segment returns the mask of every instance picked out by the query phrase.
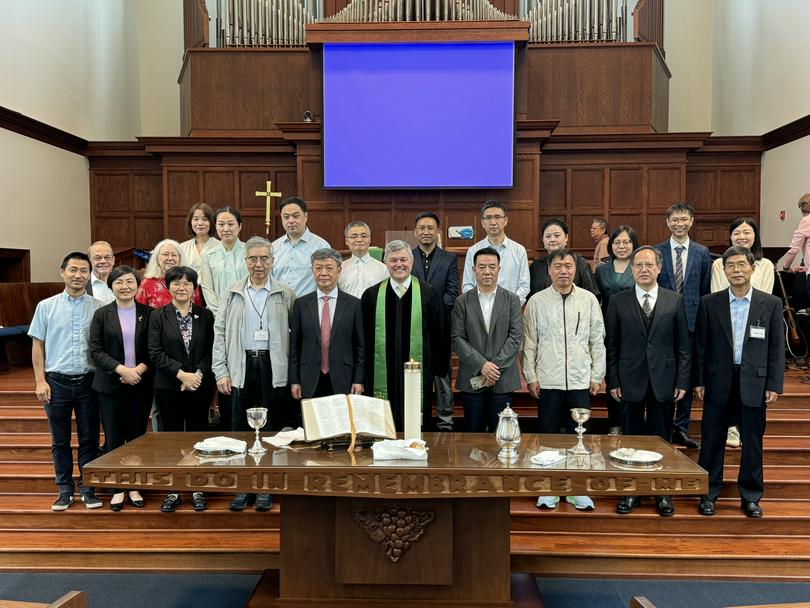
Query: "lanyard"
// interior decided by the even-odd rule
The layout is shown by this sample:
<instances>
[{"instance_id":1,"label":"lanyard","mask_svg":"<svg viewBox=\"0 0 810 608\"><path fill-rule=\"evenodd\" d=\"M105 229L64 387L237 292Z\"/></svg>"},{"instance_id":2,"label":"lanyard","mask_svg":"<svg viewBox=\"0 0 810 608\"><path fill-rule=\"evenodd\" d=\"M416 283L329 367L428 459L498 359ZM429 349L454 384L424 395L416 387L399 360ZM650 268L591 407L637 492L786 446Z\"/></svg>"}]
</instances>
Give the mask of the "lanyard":
<instances>
[{"instance_id":1,"label":"lanyard","mask_svg":"<svg viewBox=\"0 0 810 608\"><path fill-rule=\"evenodd\" d=\"M263 328L263 318L269 298L270 293L268 293L261 311L257 307L254 299L250 294L250 288L246 289L248 298L250 300L252 307L257 314L259 318L259 329L262 330ZM258 294L259 289L256 289Z\"/></svg>"}]
</instances>

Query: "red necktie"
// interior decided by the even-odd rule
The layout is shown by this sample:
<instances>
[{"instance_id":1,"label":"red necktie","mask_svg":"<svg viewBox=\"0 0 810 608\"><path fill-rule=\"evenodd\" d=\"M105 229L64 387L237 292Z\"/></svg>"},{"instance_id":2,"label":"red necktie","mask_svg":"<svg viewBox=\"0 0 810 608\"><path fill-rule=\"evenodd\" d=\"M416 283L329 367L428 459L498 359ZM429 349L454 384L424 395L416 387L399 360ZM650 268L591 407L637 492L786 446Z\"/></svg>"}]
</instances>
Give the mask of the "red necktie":
<instances>
[{"instance_id":1,"label":"red necktie","mask_svg":"<svg viewBox=\"0 0 810 608\"><path fill-rule=\"evenodd\" d=\"M331 329L330 309L329 302L329 296L322 296L323 306L320 326L321 332L321 372L325 374L329 373L329 349Z\"/></svg>"}]
</instances>

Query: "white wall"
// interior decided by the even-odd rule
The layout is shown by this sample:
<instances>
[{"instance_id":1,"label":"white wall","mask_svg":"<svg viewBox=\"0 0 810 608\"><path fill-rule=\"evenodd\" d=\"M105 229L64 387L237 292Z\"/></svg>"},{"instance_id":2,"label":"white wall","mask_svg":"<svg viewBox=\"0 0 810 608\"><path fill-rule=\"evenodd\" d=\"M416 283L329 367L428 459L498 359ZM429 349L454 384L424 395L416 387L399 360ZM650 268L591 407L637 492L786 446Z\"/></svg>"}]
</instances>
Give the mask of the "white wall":
<instances>
[{"instance_id":1,"label":"white wall","mask_svg":"<svg viewBox=\"0 0 810 608\"><path fill-rule=\"evenodd\" d=\"M761 202L761 228L763 245L768 247L787 246L801 217L797 204L799 197L810 191L810 175L808 175L808 159L810 159L810 137L806 137L767 152L762 157ZM783 222L778 218L780 210L786 210L786 218Z\"/></svg>"},{"instance_id":2,"label":"white wall","mask_svg":"<svg viewBox=\"0 0 810 608\"><path fill-rule=\"evenodd\" d=\"M59 264L66 253L76 250L86 250L90 237L89 183L86 158L5 130L0 129L0 158L4 159L0 167L0 217L4 218L0 247L31 249L31 281L59 281Z\"/></svg>"}]
</instances>

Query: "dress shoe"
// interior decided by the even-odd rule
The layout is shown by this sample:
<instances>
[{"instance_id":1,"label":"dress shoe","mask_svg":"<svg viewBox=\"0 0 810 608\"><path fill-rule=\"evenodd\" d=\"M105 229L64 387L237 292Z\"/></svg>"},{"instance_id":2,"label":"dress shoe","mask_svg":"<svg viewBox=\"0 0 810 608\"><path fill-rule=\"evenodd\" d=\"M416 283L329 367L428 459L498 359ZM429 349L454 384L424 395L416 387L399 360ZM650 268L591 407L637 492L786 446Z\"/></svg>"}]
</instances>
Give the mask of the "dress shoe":
<instances>
[{"instance_id":1,"label":"dress shoe","mask_svg":"<svg viewBox=\"0 0 810 608\"><path fill-rule=\"evenodd\" d=\"M238 493L233 500L229 503L229 510L237 512L243 511L248 505L250 501L250 494L244 493Z\"/></svg>"},{"instance_id":2,"label":"dress shoe","mask_svg":"<svg viewBox=\"0 0 810 608\"><path fill-rule=\"evenodd\" d=\"M726 443L726 447L733 448L737 448L741 447L741 438L739 432L737 428L733 426L728 428Z\"/></svg>"},{"instance_id":3,"label":"dress shoe","mask_svg":"<svg viewBox=\"0 0 810 608\"><path fill-rule=\"evenodd\" d=\"M660 516L667 517L673 516L675 512L674 506L672 500L671 496L665 496L661 497L656 497L656 509Z\"/></svg>"},{"instance_id":4,"label":"dress shoe","mask_svg":"<svg viewBox=\"0 0 810 608\"><path fill-rule=\"evenodd\" d=\"M160 508L161 512L167 513L171 513L175 511L176 507L181 503L181 499L179 494L175 493L171 493L166 496Z\"/></svg>"},{"instance_id":5,"label":"dress shoe","mask_svg":"<svg viewBox=\"0 0 810 608\"><path fill-rule=\"evenodd\" d=\"M741 504L741 508L747 517L758 518L763 516L763 511L757 502L753 502L743 501Z\"/></svg>"},{"instance_id":6,"label":"dress shoe","mask_svg":"<svg viewBox=\"0 0 810 608\"><path fill-rule=\"evenodd\" d=\"M702 497L698 506L698 512L702 515L708 516L712 516L715 514L716 508L715 502L711 500L707 497Z\"/></svg>"},{"instance_id":7,"label":"dress shoe","mask_svg":"<svg viewBox=\"0 0 810 608\"><path fill-rule=\"evenodd\" d=\"M123 492L114 493L109 505L110 509L115 512L120 512L123 508L125 501L125 496Z\"/></svg>"},{"instance_id":8,"label":"dress shoe","mask_svg":"<svg viewBox=\"0 0 810 608\"><path fill-rule=\"evenodd\" d=\"M203 493L198 491L199 492L193 492L192 497L192 507L194 511L204 511L208 508L208 504L205 498Z\"/></svg>"},{"instance_id":9,"label":"dress shoe","mask_svg":"<svg viewBox=\"0 0 810 608\"><path fill-rule=\"evenodd\" d=\"M273 500L272 495L260 493L256 495L255 510L259 512L265 512L271 510L273 504Z\"/></svg>"},{"instance_id":10,"label":"dress shoe","mask_svg":"<svg viewBox=\"0 0 810 608\"><path fill-rule=\"evenodd\" d=\"M616 507L616 512L620 514L629 514L633 512L636 507L640 506L641 502L641 498L637 496L628 496L622 498L619 502Z\"/></svg>"},{"instance_id":11,"label":"dress shoe","mask_svg":"<svg viewBox=\"0 0 810 608\"><path fill-rule=\"evenodd\" d=\"M698 442L697 442L687 434L681 431L673 431L671 443L674 444L684 446L690 449L697 449L700 447Z\"/></svg>"},{"instance_id":12,"label":"dress shoe","mask_svg":"<svg viewBox=\"0 0 810 608\"><path fill-rule=\"evenodd\" d=\"M133 492L129 492L128 497L130 504L134 507L139 508L143 508L145 503L143 499L139 493ZM135 495L140 497L139 498L133 498L133 494L137 494Z\"/></svg>"}]
</instances>

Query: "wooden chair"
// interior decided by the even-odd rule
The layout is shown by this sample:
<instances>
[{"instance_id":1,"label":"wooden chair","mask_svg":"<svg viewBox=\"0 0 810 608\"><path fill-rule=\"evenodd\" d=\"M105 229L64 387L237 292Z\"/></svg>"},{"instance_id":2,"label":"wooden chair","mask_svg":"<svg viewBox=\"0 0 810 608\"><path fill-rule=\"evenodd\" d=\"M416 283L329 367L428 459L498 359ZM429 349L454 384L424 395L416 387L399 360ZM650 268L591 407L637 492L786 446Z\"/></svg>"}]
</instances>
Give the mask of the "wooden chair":
<instances>
[{"instance_id":1,"label":"wooden chair","mask_svg":"<svg viewBox=\"0 0 810 608\"><path fill-rule=\"evenodd\" d=\"M55 601L51 603L21 602L0 600L0 608L88 608L86 592L75 591L71 591Z\"/></svg>"}]
</instances>

